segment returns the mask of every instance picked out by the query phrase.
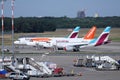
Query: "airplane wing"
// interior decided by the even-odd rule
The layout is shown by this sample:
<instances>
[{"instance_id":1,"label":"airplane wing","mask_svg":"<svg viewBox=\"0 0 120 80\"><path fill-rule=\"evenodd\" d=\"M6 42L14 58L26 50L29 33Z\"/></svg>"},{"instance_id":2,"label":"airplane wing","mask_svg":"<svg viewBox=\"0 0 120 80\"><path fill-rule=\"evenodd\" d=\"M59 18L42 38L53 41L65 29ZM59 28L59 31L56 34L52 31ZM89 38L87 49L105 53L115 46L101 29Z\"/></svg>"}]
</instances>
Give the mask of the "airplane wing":
<instances>
[{"instance_id":1,"label":"airplane wing","mask_svg":"<svg viewBox=\"0 0 120 80\"><path fill-rule=\"evenodd\" d=\"M79 49L83 46L87 46L89 44L87 43L75 43L77 44L73 43L75 44L70 44L64 47L64 50L67 51L79 51Z\"/></svg>"}]
</instances>

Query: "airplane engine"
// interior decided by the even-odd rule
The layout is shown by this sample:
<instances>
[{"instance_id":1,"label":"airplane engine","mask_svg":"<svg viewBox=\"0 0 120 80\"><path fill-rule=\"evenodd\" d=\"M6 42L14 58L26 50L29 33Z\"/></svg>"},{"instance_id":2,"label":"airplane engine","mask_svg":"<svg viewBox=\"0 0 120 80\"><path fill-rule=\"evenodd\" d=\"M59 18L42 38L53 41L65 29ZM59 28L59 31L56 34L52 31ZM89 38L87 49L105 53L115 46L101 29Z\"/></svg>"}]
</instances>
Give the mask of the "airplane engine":
<instances>
[{"instance_id":1,"label":"airplane engine","mask_svg":"<svg viewBox=\"0 0 120 80\"><path fill-rule=\"evenodd\" d=\"M79 48L76 46L67 46L63 48L65 49L63 50L67 51L71 51L75 52L79 51Z\"/></svg>"},{"instance_id":2,"label":"airplane engine","mask_svg":"<svg viewBox=\"0 0 120 80\"><path fill-rule=\"evenodd\" d=\"M27 42L26 45L31 46L36 46L37 43L35 42Z\"/></svg>"},{"instance_id":3,"label":"airplane engine","mask_svg":"<svg viewBox=\"0 0 120 80\"><path fill-rule=\"evenodd\" d=\"M14 44L20 44L20 41L16 40L18 41L14 41Z\"/></svg>"}]
</instances>

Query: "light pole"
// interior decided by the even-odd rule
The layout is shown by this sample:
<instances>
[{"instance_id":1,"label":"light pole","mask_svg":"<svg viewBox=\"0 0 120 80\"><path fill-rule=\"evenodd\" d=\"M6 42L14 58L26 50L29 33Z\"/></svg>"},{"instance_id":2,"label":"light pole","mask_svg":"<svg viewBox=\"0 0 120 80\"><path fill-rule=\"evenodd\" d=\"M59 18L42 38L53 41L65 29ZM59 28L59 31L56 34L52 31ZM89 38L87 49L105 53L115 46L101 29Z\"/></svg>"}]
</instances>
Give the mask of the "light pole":
<instances>
[{"instance_id":1,"label":"light pole","mask_svg":"<svg viewBox=\"0 0 120 80\"><path fill-rule=\"evenodd\" d=\"M12 12L12 64L14 64L14 0L11 0L11 4Z\"/></svg>"},{"instance_id":2,"label":"light pole","mask_svg":"<svg viewBox=\"0 0 120 80\"><path fill-rule=\"evenodd\" d=\"M2 52L2 65L4 62L4 0L2 0L1 3L1 15L2 21L1 19L2 23L2 50L1 48ZM2 66L4 69L3 65Z\"/></svg>"}]
</instances>

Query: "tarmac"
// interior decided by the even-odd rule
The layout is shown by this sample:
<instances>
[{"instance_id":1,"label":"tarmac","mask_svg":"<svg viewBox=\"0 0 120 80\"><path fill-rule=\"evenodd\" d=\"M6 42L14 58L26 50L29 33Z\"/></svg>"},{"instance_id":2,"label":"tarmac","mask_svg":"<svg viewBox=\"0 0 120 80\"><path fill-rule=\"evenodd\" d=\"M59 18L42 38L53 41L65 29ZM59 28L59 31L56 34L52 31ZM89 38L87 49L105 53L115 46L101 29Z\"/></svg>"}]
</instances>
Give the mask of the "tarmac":
<instances>
[{"instance_id":1,"label":"tarmac","mask_svg":"<svg viewBox=\"0 0 120 80\"><path fill-rule=\"evenodd\" d=\"M95 53L119 53L120 51L120 42L112 42L109 44L103 45L95 47L88 47L82 48L81 47L80 52L87 53L85 52L89 53L87 52L92 53L90 52ZM19 46L15 45L18 46L14 49L16 53L57 53L55 52L60 53L64 53L67 52L63 50L49 49L38 48L30 46ZM5 48L10 50L11 53L12 51L12 47L10 46L5 46ZM68 53L70 53L69 51Z\"/></svg>"},{"instance_id":2,"label":"tarmac","mask_svg":"<svg viewBox=\"0 0 120 80\"><path fill-rule=\"evenodd\" d=\"M67 76L60 77L56 77L42 78L31 77L30 80L119 80L120 76L120 70L116 71L98 71L93 68L79 67L73 67L73 60L81 56L57 56L59 55L53 56L48 56L50 55L44 56L44 59L42 56L38 56L41 54L33 54L29 55L29 56L27 54L21 55L20 54L16 56L21 57L26 57L27 55L27 57L31 57L35 59L37 61L42 61L46 60L44 61L49 61L57 63L58 65L59 66L64 68L64 72L72 73L70 72L77 74L76 76L67 77ZM10 79L5 79L8 80ZM81 76L78 76L79 75Z\"/></svg>"},{"instance_id":3,"label":"tarmac","mask_svg":"<svg viewBox=\"0 0 120 80\"><path fill-rule=\"evenodd\" d=\"M16 57L29 57L33 58L37 61L48 61L53 62L59 64L57 65L64 68L64 72L66 72L78 74L78 75L69 77L65 76L61 77L57 77L41 78L31 77L30 80L119 80L120 78L120 70L116 71L98 71L93 68L79 67L73 67L73 60L80 57L86 57L88 54L88 56L97 55L106 55L111 57L117 60L120 60L120 42L112 42L112 43L105 45L97 47L95 47L85 48L81 49L81 51L77 53L73 52L67 52L67 54L62 53L62 51L54 51L54 53L50 54L49 53L54 50L48 49L41 49L39 50L35 48L24 46L25 47L16 48L15 51L16 51L15 54ZM11 47L9 46L5 47L11 50ZM12 54L6 54L6 56L10 56ZM10 79L5 79L5 80L9 80ZM81 76L78 76L79 74ZM2 80L4 79L0 79L1 80Z\"/></svg>"}]
</instances>

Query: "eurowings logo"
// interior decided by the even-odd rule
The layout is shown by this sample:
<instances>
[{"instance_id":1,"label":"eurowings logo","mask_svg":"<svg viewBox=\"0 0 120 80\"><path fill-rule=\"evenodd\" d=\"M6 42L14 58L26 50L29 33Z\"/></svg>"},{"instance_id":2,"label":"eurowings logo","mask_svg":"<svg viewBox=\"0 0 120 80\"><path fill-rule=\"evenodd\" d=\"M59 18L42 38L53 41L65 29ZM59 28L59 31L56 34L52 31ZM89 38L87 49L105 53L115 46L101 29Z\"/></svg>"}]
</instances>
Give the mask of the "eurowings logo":
<instances>
[{"instance_id":1,"label":"eurowings logo","mask_svg":"<svg viewBox=\"0 0 120 80\"><path fill-rule=\"evenodd\" d=\"M96 46L102 45L105 39L109 34L110 33L105 33L107 34L103 34L95 45Z\"/></svg>"},{"instance_id":2,"label":"eurowings logo","mask_svg":"<svg viewBox=\"0 0 120 80\"><path fill-rule=\"evenodd\" d=\"M71 38L75 38L78 33L79 32L77 32L73 33L70 37Z\"/></svg>"}]
</instances>

